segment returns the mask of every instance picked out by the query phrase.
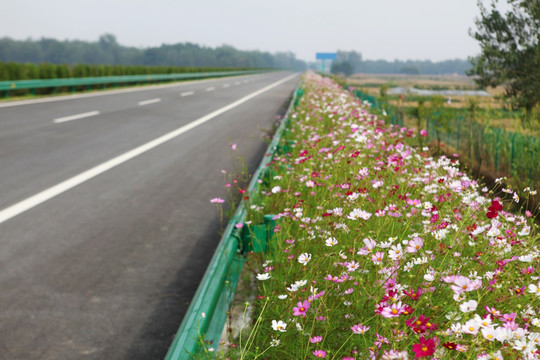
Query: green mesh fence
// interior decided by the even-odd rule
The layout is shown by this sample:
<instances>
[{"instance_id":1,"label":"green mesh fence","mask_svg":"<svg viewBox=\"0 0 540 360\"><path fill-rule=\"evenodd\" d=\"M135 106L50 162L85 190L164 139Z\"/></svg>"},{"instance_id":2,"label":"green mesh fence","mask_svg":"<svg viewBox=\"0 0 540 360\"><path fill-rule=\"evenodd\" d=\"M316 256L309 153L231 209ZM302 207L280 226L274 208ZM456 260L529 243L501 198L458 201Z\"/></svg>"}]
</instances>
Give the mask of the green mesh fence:
<instances>
[{"instance_id":1,"label":"green mesh fence","mask_svg":"<svg viewBox=\"0 0 540 360\"><path fill-rule=\"evenodd\" d=\"M499 128L468 121L465 115L467 111L463 110L462 114L450 121L450 129L437 125L436 120L426 119L427 142L440 140L453 151L468 158L470 166L474 169L490 173L495 177L507 176L512 178L514 183L521 187L529 186L535 189L540 189L540 141L537 137L509 131ZM356 97L371 104L372 108L387 111L386 122L394 125L403 126L403 119L397 108L385 102L378 101L375 97L369 95L357 89L349 88Z\"/></svg>"},{"instance_id":2,"label":"green mesh fence","mask_svg":"<svg viewBox=\"0 0 540 360\"><path fill-rule=\"evenodd\" d=\"M349 90L358 98L363 102L367 101L371 104L371 108L374 108L380 111L385 111L387 115L385 116L385 120L387 124L397 125L401 127L404 125L403 116L399 112L395 106L389 104L385 101L380 101L376 99L376 98L361 91L360 90L349 87Z\"/></svg>"},{"instance_id":3,"label":"green mesh fence","mask_svg":"<svg viewBox=\"0 0 540 360\"><path fill-rule=\"evenodd\" d=\"M451 122L453 128L449 131L444 131L440 135L441 141L452 148L458 153L469 158L474 167L486 169L496 176L510 176L516 180L519 185L538 188L540 184L540 141L537 137L509 131L495 127L487 126L458 117ZM428 141L437 141L437 123L429 118L427 122Z\"/></svg>"}]
</instances>

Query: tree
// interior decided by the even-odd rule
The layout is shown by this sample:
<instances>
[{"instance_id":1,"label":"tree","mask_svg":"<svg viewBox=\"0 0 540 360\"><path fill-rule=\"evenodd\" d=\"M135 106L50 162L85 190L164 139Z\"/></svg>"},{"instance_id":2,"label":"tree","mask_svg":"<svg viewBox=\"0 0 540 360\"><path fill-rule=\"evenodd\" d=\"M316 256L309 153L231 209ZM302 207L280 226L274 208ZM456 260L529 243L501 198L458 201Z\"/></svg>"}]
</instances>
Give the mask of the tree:
<instances>
[{"instance_id":1,"label":"tree","mask_svg":"<svg viewBox=\"0 0 540 360\"><path fill-rule=\"evenodd\" d=\"M337 61L340 63L348 63L348 66L352 67L351 68L351 73L356 73L360 72L360 70L362 62L362 57L361 53L354 51L346 51L338 50L337 53Z\"/></svg>"},{"instance_id":2,"label":"tree","mask_svg":"<svg viewBox=\"0 0 540 360\"><path fill-rule=\"evenodd\" d=\"M353 69L350 63L346 62L341 62L333 61L331 67L331 73L334 74L342 74L345 76L349 76L353 73Z\"/></svg>"},{"instance_id":3,"label":"tree","mask_svg":"<svg viewBox=\"0 0 540 360\"><path fill-rule=\"evenodd\" d=\"M482 86L491 86L504 85L507 96L515 107L526 109L526 121L530 120L533 108L540 103L540 2L536 0L505 0L513 9L503 15L497 7L499 0L491 0L491 6L487 8L478 0L478 5L482 14L475 21L477 31L470 30L470 35L480 43L482 53L478 57L469 58L474 68L467 75L477 75L476 82Z\"/></svg>"},{"instance_id":4,"label":"tree","mask_svg":"<svg viewBox=\"0 0 540 360\"><path fill-rule=\"evenodd\" d=\"M410 75L419 75L420 73L420 72L419 68L415 65L406 65L401 68L400 73Z\"/></svg>"}]
</instances>

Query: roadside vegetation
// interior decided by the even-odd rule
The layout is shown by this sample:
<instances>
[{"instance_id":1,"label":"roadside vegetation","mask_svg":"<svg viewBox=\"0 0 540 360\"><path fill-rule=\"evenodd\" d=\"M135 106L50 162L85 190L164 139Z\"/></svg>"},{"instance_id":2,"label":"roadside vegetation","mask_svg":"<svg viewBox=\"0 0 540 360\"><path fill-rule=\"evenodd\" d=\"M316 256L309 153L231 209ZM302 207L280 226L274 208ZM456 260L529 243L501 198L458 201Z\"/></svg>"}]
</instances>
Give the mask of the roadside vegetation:
<instances>
[{"instance_id":1,"label":"roadside vegetation","mask_svg":"<svg viewBox=\"0 0 540 360\"><path fill-rule=\"evenodd\" d=\"M386 125L382 116L331 80L311 73L306 76L303 96L293 116L293 121L283 140L287 150L275 157L261 192L250 197L248 226L262 222L263 214L273 214L276 222L267 253L249 256L258 282L258 295L254 303L245 305L255 312L252 323L218 352L218 356L233 359L297 359L318 358L341 359L540 359L540 255L538 229L531 219L535 214L529 211L508 212L511 205L520 199L514 190L501 186L500 179L491 190L459 170L457 157L431 157L426 148L414 148L418 141L416 130ZM523 189L528 197L536 193L531 189Z\"/></svg>"}]
</instances>

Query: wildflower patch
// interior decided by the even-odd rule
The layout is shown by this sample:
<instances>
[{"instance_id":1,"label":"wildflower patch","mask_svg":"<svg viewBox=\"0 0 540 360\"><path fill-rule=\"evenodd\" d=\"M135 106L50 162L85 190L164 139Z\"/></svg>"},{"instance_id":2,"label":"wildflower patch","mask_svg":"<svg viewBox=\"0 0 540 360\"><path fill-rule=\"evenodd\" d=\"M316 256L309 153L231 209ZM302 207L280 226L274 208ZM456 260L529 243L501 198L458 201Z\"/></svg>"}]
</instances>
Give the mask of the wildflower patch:
<instances>
[{"instance_id":1,"label":"wildflower patch","mask_svg":"<svg viewBox=\"0 0 540 360\"><path fill-rule=\"evenodd\" d=\"M504 210L506 204L515 200L515 192L510 189L487 189L460 171L457 160L444 157L436 159L406 144L415 131L389 127L367 107L327 78L310 73L305 76L304 94L297 107L290 127L283 137L288 150L274 157L268 170L273 176L264 181L249 207L248 224L261 223L264 214L273 214L277 224L257 272L259 294L254 305L256 325L223 356L237 359L420 359L540 359L540 253L536 227L530 218L533 214L519 215Z\"/></svg>"}]
</instances>

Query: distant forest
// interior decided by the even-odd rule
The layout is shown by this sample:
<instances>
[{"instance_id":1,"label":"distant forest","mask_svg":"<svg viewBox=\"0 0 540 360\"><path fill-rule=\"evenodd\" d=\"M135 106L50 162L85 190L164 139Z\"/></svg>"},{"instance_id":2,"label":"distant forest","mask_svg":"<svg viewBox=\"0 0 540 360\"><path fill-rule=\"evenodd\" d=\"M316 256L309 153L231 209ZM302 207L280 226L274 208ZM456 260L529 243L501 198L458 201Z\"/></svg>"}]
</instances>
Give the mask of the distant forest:
<instances>
[{"instance_id":1,"label":"distant forest","mask_svg":"<svg viewBox=\"0 0 540 360\"><path fill-rule=\"evenodd\" d=\"M205 47L189 43L182 43L142 49L123 46L118 43L114 35L106 34L101 36L97 42L73 41L61 41L53 39L27 40L20 41L4 37L0 39L0 62L71 64L102 64L113 65L207 67L273 68L283 68L302 71L306 69L307 65L304 61L298 60L292 52L280 52L273 54L267 52L253 51L241 51L226 45L215 48Z\"/></svg>"},{"instance_id":2,"label":"distant forest","mask_svg":"<svg viewBox=\"0 0 540 360\"><path fill-rule=\"evenodd\" d=\"M337 51L337 59L332 65L332 73L342 73L346 75L357 73L384 74L407 74L411 75L424 74L457 74L464 75L467 70L471 69L472 66L469 61L458 59L435 62L427 60L407 60L405 61L395 60L391 62L384 60L363 60L361 54L355 51Z\"/></svg>"},{"instance_id":3,"label":"distant forest","mask_svg":"<svg viewBox=\"0 0 540 360\"><path fill-rule=\"evenodd\" d=\"M68 64L92 64L138 66L220 67L243 68L279 68L300 71L310 68L317 70L318 65L314 62L308 63L297 58L293 52L279 52L272 54L268 52L238 50L231 46L225 45L213 48L190 43L164 44L159 47L139 48L119 45L114 35L104 34L95 42L72 40L62 41L44 38L37 40L15 40L5 37L0 39L0 62ZM447 74L452 73L463 74L472 67L468 61L459 59L437 62L413 60L391 62L384 60L363 60L360 53L353 51L338 51L338 60L333 63L332 68L333 72L349 73L434 74Z\"/></svg>"}]
</instances>

